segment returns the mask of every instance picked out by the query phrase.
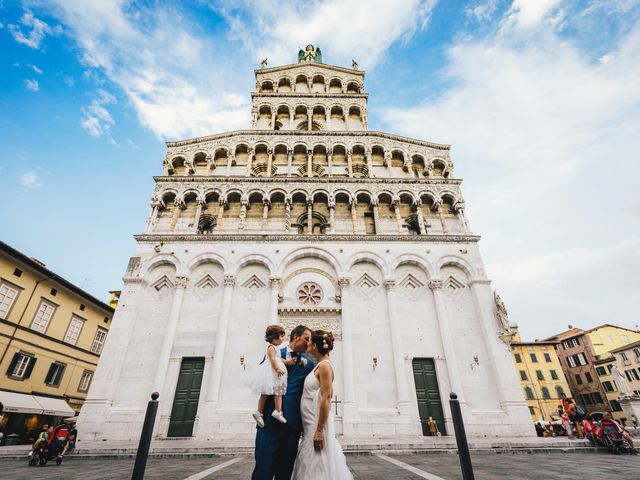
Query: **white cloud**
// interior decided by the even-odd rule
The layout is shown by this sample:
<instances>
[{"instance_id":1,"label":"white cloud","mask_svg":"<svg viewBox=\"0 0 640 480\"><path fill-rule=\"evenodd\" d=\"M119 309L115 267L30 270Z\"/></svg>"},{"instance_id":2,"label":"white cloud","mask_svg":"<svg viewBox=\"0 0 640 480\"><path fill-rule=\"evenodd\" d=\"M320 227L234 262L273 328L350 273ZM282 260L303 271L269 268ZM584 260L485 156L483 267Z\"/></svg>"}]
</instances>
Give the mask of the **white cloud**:
<instances>
[{"instance_id":1,"label":"white cloud","mask_svg":"<svg viewBox=\"0 0 640 480\"><path fill-rule=\"evenodd\" d=\"M32 12L26 11L19 20L20 25L14 24L9 24L8 28L14 38L17 42L28 46L35 49L39 49L42 41L47 34L55 33L48 24L34 16ZM22 31L24 27L25 32Z\"/></svg>"},{"instance_id":2,"label":"white cloud","mask_svg":"<svg viewBox=\"0 0 640 480\"><path fill-rule=\"evenodd\" d=\"M41 75L43 72L42 70L35 65L31 64L27 64L27 66L31 69L37 74Z\"/></svg>"},{"instance_id":3,"label":"white cloud","mask_svg":"<svg viewBox=\"0 0 640 480\"><path fill-rule=\"evenodd\" d=\"M486 0L478 3L473 6L468 6L465 10L465 14L469 17L474 19L478 21L483 21L487 20L491 18L495 12L497 8L497 0Z\"/></svg>"},{"instance_id":4,"label":"white cloud","mask_svg":"<svg viewBox=\"0 0 640 480\"><path fill-rule=\"evenodd\" d=\"M33 79L25 79L24 82L25 87L29 90L34 92L38 92L39 90L39 84L37 80Z\"/></svg>"},{"instance_id":5,"label":"white cloud","mask_svg":"<svg viewBox=\"0 0 640 480\"><path fill-rule=\"evenodd\" d=\"M97 138L110 135L111 128L115 123L109 111L107 110L106 105L116 103L115 97L102 89L98 89L98 98L94 99L89 105L82 107L83 116L80 122L81 126L91 135Z\"/></svg>"},{"instance_id":6,"label":"white cloud","mask_svg":"<svg viewBox=\"0 0 640 480\"><path fill-rule=\"evenodd\" d=\"M507 17L507 21L516 25L517 27L527 29L536 27L559 6L561 0L514 0Z\"/></svg>"},{"instance_id":7,"label":"white cloud","mask_svg":"<svg viewBox=\"0 0 640 480\"><path fill-rule=\"evenodd\" d=\"M76 84L75 83L74 77L69 75L64 77L64 82L68 87L72 87Z\"/></svg>"},{"instance_id":8,"label":"white cloud","mask_svg":"<svg viewBox=\"0 0 640 480\"><path fill-rule=\"evenodd\" d=\"M32 170L21 175L20 180L21 183L24 187L32 189L36 189L42 186L42 185L36 172Z\"/></svg>"},{"instance_id":9,"label":"white cloud","mask_svg":"<svg viewBox=\"0 0 640 480\"><path fill-rule=\"evenodd\" d=\"M313 3L274 0L259 2L244 2L239 14L237 2L213 2L213 8L219 9L231 22L233 32L247 47L254 61L258 62L267 56L273 65L297 62L297 50L310 43L320 46L328 63L350 65L353 57L365 68L372 68L389 47L398 40L407 39L417 31L425 29L437 0L370 0L364 5L359 0L326 0Z\"/></svg>"}]
</instances>

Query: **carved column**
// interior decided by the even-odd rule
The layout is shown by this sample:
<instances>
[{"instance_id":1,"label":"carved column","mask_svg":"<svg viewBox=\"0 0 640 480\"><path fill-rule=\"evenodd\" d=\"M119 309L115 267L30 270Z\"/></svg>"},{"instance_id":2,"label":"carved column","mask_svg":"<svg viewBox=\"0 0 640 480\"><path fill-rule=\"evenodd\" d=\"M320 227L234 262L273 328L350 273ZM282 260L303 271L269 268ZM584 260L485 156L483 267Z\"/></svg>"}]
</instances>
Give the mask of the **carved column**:
<instances>
[{"instance_id":1,"label":"carved column","mask_svg":"<svg viewBox=\"0 0 640 480\"><path fill-rule=\"evenodd\" d=\"M164 335L153 382L152 391L162 392L164 387L165 378L174 341L176 332L185 289L188 283L188 278L184 276L177 276L175 279L176 284L169 317Z\"/></svg>"},{"instance_id":2,"label":"carved column","mask_svg":"<svg viewBox=\"0 0 640 480\"><path fill-rule=\"evenodd\" d=\"M255 129L257 125L258 112L256 107L254 106L251 111L252 117L252 129Z\"/></svg>"},{"instance_id":3,"label":"carved column","mask_svg":"<svg viewBox=\"0 0 640 480\"><path fill-rule=\"evenodd\" d=\"M290 177L291 175L292 168L292 164L293 150L291 149L290 148L287 152L288 157L287 172L287 176Z\"/></svg>"},{"instance_id":4,"label":"carved column","mask_svg":"<svg viewBox=\"0 0 640 480\"><path fill-rule=\"evenodd\" d=\"M307 229L307 233L312 235L313 231L313 198L307 198L307 222L308 224Z\"/></svg>"},{"instance_id":5,"label":"carved column","mask_svg":"<svg viewBox=\"0 0 640 480\"><path fill-rule=\"evenodd\" d=\"M464 202L457 202L454 206L454 210L457 214L461 225L462 231L464 234L468 234L470 229L469 228L468 222L464 212L465 206Z\"/></svg>"},{"instance_id":6,"label":"carved column","mask_svg":"<svg viewBox=\"0 0 640 480\"><path fill-rule=\"evenodd\" d=\"M231 276L224 276L224 289L220 321L216 335L214 352L210 380L206 400L209 403L218 401L226 346L229 320L230 318L233 290L235 283L235 277Z\"/></svg>"},{"instance_id":7,"label":"carved column","mask_svg":"<svg viewBox=\"0 0 640 480\"><path fill-rule=\"evenodd\" d=\"M289 121L290 123L289 128L291 130L295 130L295 114L294 112L290 112L289 117Z\"/></svg>"},{"instance_id":8,"label":"carved column","mask_svg":"<svg viewBox=\"0 0 640 480\"><path fill-rule=\"evenodd\" d=\"M328 163L328 175L330 178L333 174L333 160L332 149L330 149L327 151Z\"/></svg>"},{"instance_id":9,"label":"carved column","mask_svg":"<svg viewBox=\"0 0 640 480\"><path fill-rule=\"evenodd\" d=\"M180 211L186 209L186 204L182 198L176 197L174 201L174 210L170 222L170 231L174 231L178 221L180 213Z\"/></svg>"},{"instance_id":10,"label":"carved column","mask_svg":"<svg viewBox=\"0 0 640 480\"><path fill-rule=\"evenodd\" d=\"M398 324L396 295L395 284L395 280L385 280L384 285L386 292L387 306L390 329L390 337L393 354L394 368L396 379L396 384L398 395L398 409L405 412L409 405L409 400L404 362L404 355L400 328Z\"/></svg>"},{"instance_id":11,"label":"carved column","mask_svg":"<svg viewBox=\"0 0 640 480\"><path fill-rule=\"evenodd\" d=\"M373 198L370 203L372 210L373 213L374 231L377 234L381 233L380 228L379 230L380 223L378 207L378 200L377 198Z\"/></svg>"},{"instance_id":12,"label":"carved column","mask_svg":"<svg viewBox=\"0 0 640 480\"><path fill-rule=\"evenodd\" d=\"M352 423L356 411L354 381L353 362L353 347L351 318L350 317L351 297L350 282L348 278L339 278L338 283L340 288L341 304L342 335L343 351L343 377L344 383L343 387L344 395L343 418L343 424Z\"/></svg>"},{"instance_id":13,"label":"carved column","mask_svg":"<svg viewBox=\"0 0 640 480\"><path fill-rule=\"evenodd\" d=\"M448 229L445 221L443 212L442 203L441 201L438 201L434 203L434 208L436 209L442 228L442 232L444 235L448 234Z\"/></svg>"},{"instance_id":14,"label":"carved column","mask_svg":"<svg viewBox=\"0 0 640 480\"><path fill-rule=\"evenodd\" d=\"M350 202L351 211L352 231L353 234L357 234L357 200L356 198L352 198Z\"/></svg>"},{"instance_id":15,"label":"carved column","mask_svg":"<svg viewBox=\"0 0 640 480\"><path fill-rule=\"evenodd\" d=\"M312 110L313 109L309 108L307 110L307 123L308 131L312 131Z\"/></svg>"},{"instance_id":16,"label":"carved column","mask_svg":"<svg viewBox=\"0 0 640 480\"><path fill-rule=\"evenodd\" d=\"M275 127L276 115L275 111L272 111L271 118L271 129L274 130L275 130Z\"/></svg>"},{"instance_id":17,"label":"carved column","mask_svg":"<svg viewBox=\"0 0 640 480\"><path fill-rule=\"evenodd\" d=\"M461 403L466 403L458 367L456 361L456 352L454 344L454 340L451 334L449 326L449 321L445 304L444 295L442 291L443 281L435 279L429 282L429 288L433 291L437 320L440 332L441 340L446 361L446 365L451 388L453 392L457 393Z\"/></svg>"},{"instance_id":18,"label":"carved column","mask_svg":"<svg viewBox=\"0 0 640 480\"><path fill-rule=\"evenodd\" d=\"M222 230L223 222L223 217L225 208L227 204L226 198L222 197L220 197L218 201L219 203L219 207L217 217L216 228L219 232L220 231Z\"/></svg>"},{"instance_id":19,"label":"carved column","mask_svg":"<svg viewBox=\"0 0 640 480\"><path fill-rule=\"evenodd\" d=\"M352 154L351 150L348 150L347 153L348 173L348 177L351 178L353 177L352 155Z\"/></svg>"},{"instance_id":20,"label":"carved column","mask_svg":"<svg viewBox=\"0 0 640 480\"><path fill-rule=\"evenodd\" d=\"M292 200L290 196L286 196L288 197L285 197L285 211L284 226L284 230L286 234L290 233L291 223L291 206Z\"/></svg>"},{"instance_id":21,"label":"carved column","mask_svg":"<svg viewBox=\"0 0 640 480\"><path fill-rule=\"evenodd\" d=\"M419 199L414 202L414 208L415 208L418 221L420 235L422 235L426 234L426 229L421 207L422 203L420 199Z\"/></svg>"},{"instance_id":22,"label":"carved column","mask_svg":"<svg viewBox=\"0 0 640 480\"><path fill-rule=\"evenodd\" d=\"M248 149L247 161L246 176L250 177L252 172L253 154L253 149L249 148L251 149Z\"/></svg>"},{"instance_id":23,"label":"carved column","mask_svg":"<svg viewBox=\"0 0 640 480\"><path fill-rule=\"evenodd\" d=\"M393 199L391 204L393 208L395 215L398 231L400 234L404 233L403 220L400 213L400 200L398 199Z\"/></svg>"},{"instance_id":24,"label":"carved column","mask_svg":"<svg viewBox=\"0 0 640 480\"><path fill-rule=\"evenodd\" d=\"M202 211L203 208L206 208L206 203L202 197L198 197L197 200L197 205L194 220L193 233L197 233L198 231L198 227L199 221Z\"/></svg>"},{"instance_id":25,"label":"carved column","mask_svg":"<svg viewBox=\"0 0 640 480\"><path fill-rule=\"evenodd\" d=\"M329 218L330 229L330 233L333 234L335 233L335 197L331 196L330 196L328 200Z\"/></svg>"},{"instance_id":26,"label":"carved column","mask_svg":"<svg viewBox=\"0 0 640 480\"><path fill-rule=\"evenodd\" d=\"M369 149L366 153L366 160L368 172L368 177L372 178L374 175L373 176L373 171L372 154L370 150Z\"/></svg>"},{"instance_id":27,"label":"carved column","mask_svg":"<svg viewBox=\"0 0 640 480\"><path fill-rule=\"evenodd\" d=\"M228 178L231 174L232 167L235 163L235 159L233 154L229 154L227 164L227 168L226 175Z\"/></svg>"},{"instance_id":28,"label":"carved column","mask_svg":"<svg viewBox=\"0 0 640 480\"><path fill-rule=\"evenodd\" d=\"M273 159L273 150L269 149L268 152L267 172L267 177L272 177Z\"/></svg>"},{"instance_id":29,"label":"carved column","mask_svg":"<svg viewBox=\"0 0 640 480\"><path fill-rule=\"evenodd\" d=\"M271 278L271 290L270 307L269 324L272 325L278 324L278 311L279 295L282 288L282 282L280 278Z\"/></svg>"},{"instance_id":30,"label":"carved column","mask_svg":"<svg viewBox=\"0 0 640 480\"><path fill-rule=\"evenodd\" d=\"M152 211L147 221L145 229L145 234L149 234L156 223L159 211L161 204L159 201L154 198L151 203Z\"/></svg>"},{"instance_id":31,"label":"carved column","mask_svg":"<svg viewBox=\"0 0 640 480\"><path fill-rule=\"evenodd\" d=\"M310 150L308 150L307 155L307 177L309 178L313 177L313 152Z\"/></svg>"},{"instance_id":32,"label":"carved column","mask_svg":"<svg viewBox=\"0 0 640 480\"><path fill-rule=\"evenodd\" d=\"M247 209L249 205L248 197L244 195L241 199L241 206L239 215L239 219L238 230L242 231L245 228L246 216Z\"/></svg>"},{"instance_id":33,"label":"carved column","mask_svg":"<svg viewBox=\"0 0 640 480\"><path fill-rule=\"evenodd\" d=\"M325 111L325 122L326 130L330 130L331 126L331 120L330 109Z\"/></svg>"},{"instance_id":34,"label":"carved column","mask_svg":"<svg viewBox=\"0 0 640 480\"><path fill-rule=\"evenodd\" d=\"M268 214L271 203L269 199L263 199L263 204L262 225L262 232L266 234L268 227Z\"/></svg>"},{"instance_id":35,"label":"carved column","mask_svg":"<svg viewBox=\"0 0 640 480\"><path fill-rule=\"evenodd\" d=\"M385 152L384 155L384 166L387 167L388 175L389 179L393 177L392 172L392 156L390 152Z\"/></svg>"}]
</instances>

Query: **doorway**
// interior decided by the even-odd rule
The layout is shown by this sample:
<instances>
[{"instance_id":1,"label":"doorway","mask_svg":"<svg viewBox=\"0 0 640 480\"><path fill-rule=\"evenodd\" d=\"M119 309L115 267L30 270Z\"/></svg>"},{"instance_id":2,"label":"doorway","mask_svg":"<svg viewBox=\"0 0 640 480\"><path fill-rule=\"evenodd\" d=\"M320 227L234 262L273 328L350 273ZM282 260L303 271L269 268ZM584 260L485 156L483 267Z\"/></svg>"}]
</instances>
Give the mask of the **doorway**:
<instances>
[{"instance_id":1,"label":"doorway","mask_svg":"<svg viewBox=\"0 0 640 480\"><path fill-rule=\"evenodd\" d=\"M183 358L180 370L169 424L168 437L191 437L197 412L205 360L201 357L195 358Z\"/></svg>"},{"instance_id":2,"label":"doorway","mask_svg":"<svg viewBox=\"0 0 640 480\"><path fill-rule=\"evenodd\" d=\"M422 428L422 432L424 436L430 435L428 425L428 417L431 416L436 423L439 431L442 435L446 435L444 420L444 415L441 402L434 361L433 358L414 358L412 362L419 414Z\"/></svg>"}]
</instances>

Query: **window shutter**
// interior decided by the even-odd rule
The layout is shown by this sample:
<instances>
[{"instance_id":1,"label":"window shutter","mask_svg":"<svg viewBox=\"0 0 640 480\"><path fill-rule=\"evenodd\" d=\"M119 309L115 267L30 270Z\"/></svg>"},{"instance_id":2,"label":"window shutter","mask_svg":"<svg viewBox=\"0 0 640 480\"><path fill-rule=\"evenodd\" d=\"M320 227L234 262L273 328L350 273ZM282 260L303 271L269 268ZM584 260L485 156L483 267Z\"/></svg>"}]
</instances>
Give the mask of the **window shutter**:
<instances>
[{"instance_id":1,"label":"window shutter","mask_svg":"<svg viewBox=\"0 0 640 480\"><path fill-rule=\"evenodd\" d=\"M55 363L52 363L45 378L44 384L50 384L56 367Z\"/></svg>"},{"instance_id":2,"label":"window shutter","mask_svg":"<svg viewBox=\"0 0 640 480\"><path fill-rule=\"evenodd\" d=\"M65 368L66 370L66 365L58 365L58 373L55 385L59 386L61 383L64 374Z\"/></svg>"},{"instance_id":3,"label":"window shutter","mask_svg":"<svg viewBox=\"0 0 640 480\"><path fill-rule=\"evenodd\" d=\"M30 359L25 371L23 378L27 379L28 378L29 378L31 374L37 359L36 357L30 357Z\"/></svg>"},{"instance_id":4,"label":"window shutter","mask_svg":"<svg viewBox=\"0 0 640 480\"><path fill-rule=\"evenodd\" d=\"M12 373L21 355L19 352L16 352L13 357L11 361L7 371L7 374L9 377Z\"/></svg>"}]
</instances>

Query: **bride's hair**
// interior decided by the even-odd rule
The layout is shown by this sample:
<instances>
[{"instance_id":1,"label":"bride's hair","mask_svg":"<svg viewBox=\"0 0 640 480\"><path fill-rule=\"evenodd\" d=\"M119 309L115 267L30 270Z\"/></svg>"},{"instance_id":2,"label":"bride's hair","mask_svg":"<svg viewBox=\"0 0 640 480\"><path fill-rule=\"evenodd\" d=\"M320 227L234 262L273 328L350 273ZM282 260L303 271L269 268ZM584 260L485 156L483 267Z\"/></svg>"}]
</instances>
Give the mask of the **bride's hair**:
<instances>
[{"instance_id":1,"label":"bride's hair","mask_svg":"<svg viewBox=\"0 0 640 480\"><path fill-rule=\"evenodd\" d=\"M316 346L319 352L323 355L328 354L334 347L334 337L332 332L320 330L316 330L312 332L311 340Z\"/></svg>"}]
</instances>

